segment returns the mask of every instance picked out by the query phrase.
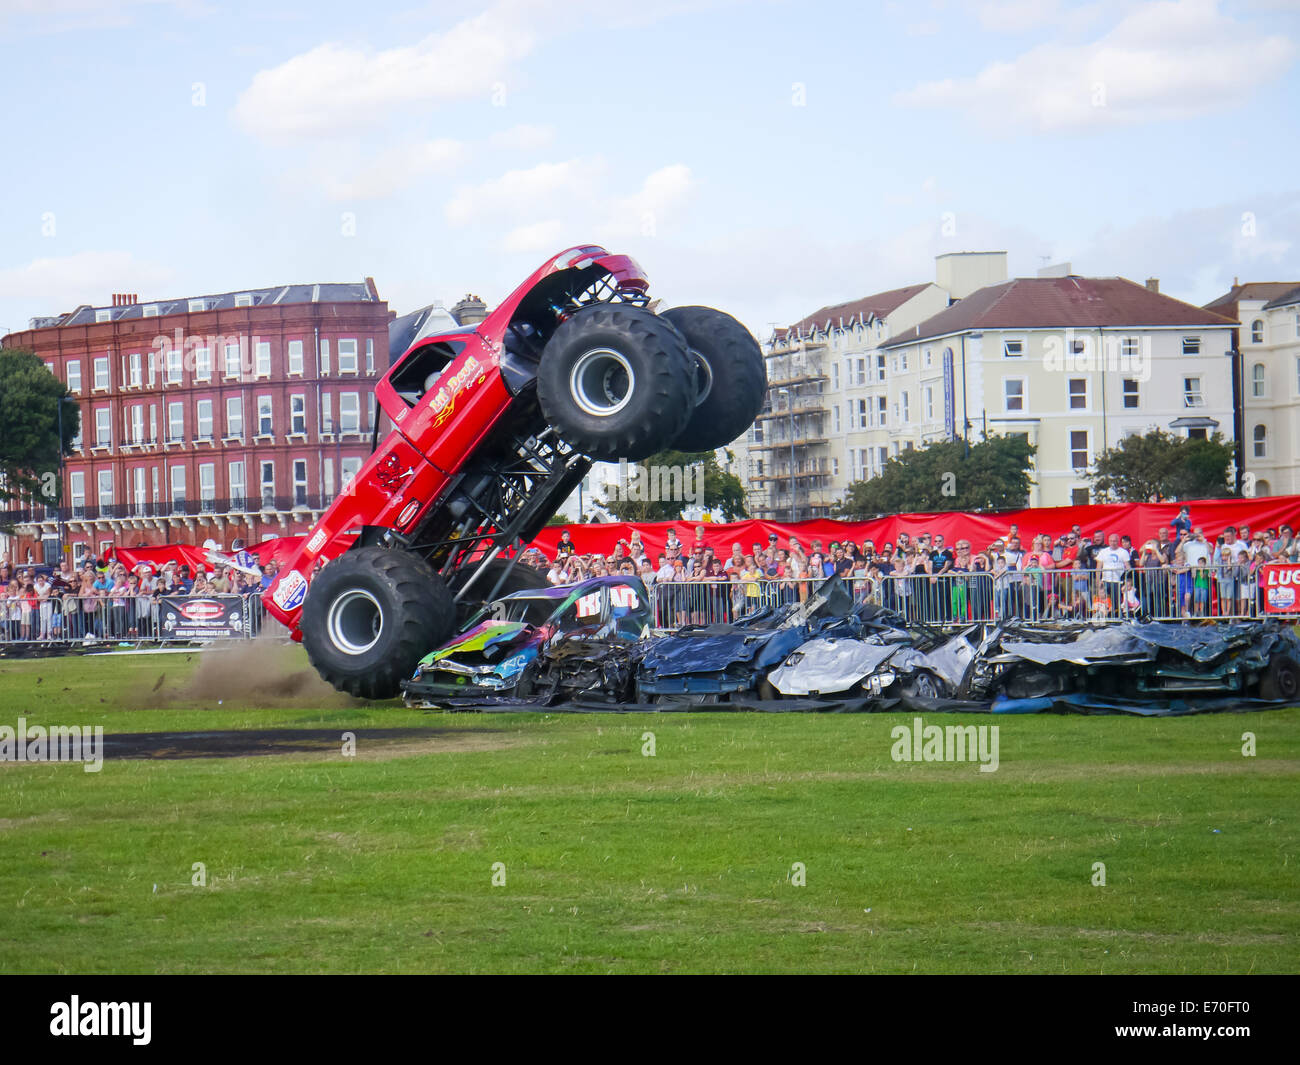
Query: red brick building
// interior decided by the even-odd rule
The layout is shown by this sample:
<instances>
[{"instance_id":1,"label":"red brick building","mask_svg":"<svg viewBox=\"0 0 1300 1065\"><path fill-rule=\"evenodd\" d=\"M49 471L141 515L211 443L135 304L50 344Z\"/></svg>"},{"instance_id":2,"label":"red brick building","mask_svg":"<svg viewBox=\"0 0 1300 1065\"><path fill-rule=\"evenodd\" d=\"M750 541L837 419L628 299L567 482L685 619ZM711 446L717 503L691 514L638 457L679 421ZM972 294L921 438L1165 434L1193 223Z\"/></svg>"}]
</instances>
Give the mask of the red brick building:
<instances>
[{"instance_id":1,"label":"red brick building","mask_svg":"<svg viewBox=\"0 0 1300 1065\"><path fill-rule=\"evenodd\" d=\"M64 463L62 507L33 506L0 514L0 524L14 529L8 546L15 560L56 561L61 537L75 557L117 546L215 541L227 547L235 537L251 542L306 531L369 454L374 424L373 382L388 369L389 309L368 277L364 283L295 285L141 303L133 295L115 296L111 307L82 306L57 318L33 319L30 329L3 338L2 347L32 349L70 390L81 410L81 433L76 450Z\"/></svg>"}]
</instances>

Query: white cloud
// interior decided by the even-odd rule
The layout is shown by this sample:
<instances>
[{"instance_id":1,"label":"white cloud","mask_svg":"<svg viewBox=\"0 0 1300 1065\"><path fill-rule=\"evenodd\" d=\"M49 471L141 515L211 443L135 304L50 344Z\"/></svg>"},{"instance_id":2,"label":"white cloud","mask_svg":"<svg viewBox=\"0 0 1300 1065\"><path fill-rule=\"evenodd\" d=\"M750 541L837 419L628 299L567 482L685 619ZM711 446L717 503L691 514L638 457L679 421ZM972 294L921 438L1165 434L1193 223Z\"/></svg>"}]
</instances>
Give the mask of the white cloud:
<instances>
[{"instance_id":1,"label":"white cloud","mask_svg":"<svg viewBox=\"0 0 1300 1065\"><path fill-rule=\"evenodd\" d=\"M658 234L684 204L693 189L691 170L683 164L674 164L658 169L647 176L639 190L630 196L613 197L599 231L615 236L628 236L635 235L652 236Z\"/></svg>"},{"instance_id":2,"label":"white cloud","mask_svg":"<svg viewBox=\"0 0 1300 1065\"><path fill-rule=\"evenodd\" d=\"M553 252L566 245L563 236L566 227L560 220L552 219L515 228L506 234L503 244L505 250L512 253Z\"/></svg>"},{"instance_id":3,"label":"white cloud","mask_svg":"<svg viewBox=\"0 0 1300 1065\"><path fill-rule=\"evenodd\" d=\"M21 320L0 322L0 326L10 330L25 328L29 317L47 316L69 311L82 304L108 305L114 292L133 292L145 297L161 295L159 287L172 281L173 271L156 263L139 260L126 251L85 251L62 257L40 258L23 265L0 270L0 293L4 294L4 313L16 316L22 314Z\"/></svg>"},{"instance_id":4,"label":"white cloud","mask_svg":"<svg viewBox=\"0 0 1300 1065\"><path fill-rule=\"evenodd\" d=\"M235 118L246 130L266 140L285 140L299 137L357 131L390 117L394 110L415 104L490 96L494 86L504 80L513 63L532 52L537 39L526 16L534 5L516 0L505 0L476 16L462 20L443 32L431 34L413 44L378 50L329 42L256 74L235 105Z\"/></svg>"},{"instance_id":5,"label":"white cloud","mask_svg":"<svg viewBox=\"0 0 1300 1065\"><path fill-rule=\"evenodd\" d=\"M549 146L555 138L555 130L553 126L537 124L520 124L492 134L489 138L489 143L493 148L511 151L535 151Z\"/></svg>"},{"instance_id":6,"label":"white cloud","mask_svg":"<svg viewBox=\"0 0 1300 1065\"><path fill-rule=\"evenodd\" d=\"M557 207L581 202L593 192L604 166L599 160L576 158L558 163L543 163L527 169L512 170L497 178L476 186L468 185L460 187L445 209L448 221L454 225L546 215Z\"/></svg>"},{"instance_id":7,"label":"white cloud","mask_svg":"<svg viewBox=\"0 0 1300 1065\"><path fill-rule=\"evenodd\" d=\"M357 201L387 197L406 188L427 176L446 173L463 164L469 154L467 146L460 141L449 139L436 139L420 143L398 146L380 153L345 177L337 177L326 173L324 178L326 197L336 201ZM315 174L322 173L322 164L312 168Z\"/></svg>"},{"instance_id":8,"label":"white cloud","mask_svg":"<svg viewBox=\"0 0 1300 1065\"><path fill-rule=\"evenodd\" d=\"M1220 14L1215 0L1160 0L1131 11L1112 30L1091 44L1043 44L1010 61L992 62L973 78L927 82L896 96L898 103L918 107L950 108L968 113L983 125L996 130L1044 132L1191 117L1243 103L1258 88L1277 77L1291 64L1296 49L1286 36L1261 31Z\"/></svg>"}]
</instances>

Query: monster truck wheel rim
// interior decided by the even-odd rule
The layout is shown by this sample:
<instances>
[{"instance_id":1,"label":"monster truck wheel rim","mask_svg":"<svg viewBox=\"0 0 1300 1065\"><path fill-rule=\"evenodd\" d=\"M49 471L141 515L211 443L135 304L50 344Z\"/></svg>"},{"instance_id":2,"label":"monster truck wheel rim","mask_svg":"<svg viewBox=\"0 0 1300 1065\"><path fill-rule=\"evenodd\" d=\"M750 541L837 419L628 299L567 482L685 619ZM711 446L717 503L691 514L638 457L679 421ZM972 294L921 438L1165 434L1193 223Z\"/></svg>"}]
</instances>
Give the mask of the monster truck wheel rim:
<instances>
[{"instance_id":1,"label":"monster truck wheel rim","mask_svg":"<svg viewBox=\"0 0 1300 1065\"><path fill-rule=\"evenodd\" d=\"M607 348L598 348L585 353L577 360L570 374L570 389L573 400L584 413L596 417L609 417L621 411L630 401L635 388L635 375L629 360L620 352Z\"/></svg>"},{"instance_id":2,"label":"monster truck wheel rim","mask_svg":"<svg viewBox=\"0 0 1300 1065\"><path fill-rule=\"evenodd\" d=\"M706 400L710 393L713 386L713 376L710 363L697 352L691 350L691 354L695 361L696 367L696 378L697 392L694 405L698 406Z\"/></svg>"},{"instance_id":3,"label":"monster truck wheel rim","mask_svg":"<svg viewBox=\"0 0 1300 1065\"><path fill-rule=\"evenodd\" d=\"M360 655L373 648L378 641L383 622L383 611L375 597L368 591L357 589L342 594L331 605L327 620L327 627L330 639L335 647L349 655Z\"/></svg>"}]
</instances>

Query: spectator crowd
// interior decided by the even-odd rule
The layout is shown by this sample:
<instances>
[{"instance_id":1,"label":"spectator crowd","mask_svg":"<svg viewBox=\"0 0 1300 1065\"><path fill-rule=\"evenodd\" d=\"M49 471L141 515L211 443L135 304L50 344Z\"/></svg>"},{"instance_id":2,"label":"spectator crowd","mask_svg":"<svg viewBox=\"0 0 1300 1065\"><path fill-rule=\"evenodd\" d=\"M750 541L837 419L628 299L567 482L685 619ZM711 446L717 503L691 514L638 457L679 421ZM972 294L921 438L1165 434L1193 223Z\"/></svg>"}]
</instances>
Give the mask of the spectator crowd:
<instances>
[{"instance_id":1,"label":"spectator crowd","mask_svg":"<svg viewBox=\"0 0 1300 1065\"><path fill-rule=\"evenodd\" d=\"M1139 545L1123 530L1084 529L1077 523L1064 533L1022 533L1016 524L984 546L960 535L949 544L943 534L924 531L885 542L786 538L769 532L766 543L732 543L724 555L707 541L707 526L696 526L693 540L684 544L670 528L663 551L649 552L636 531L618 540L608 554L576 552L568 530L563 530L553 560L530 548L527 561L544 569L551 584L568 584L606 574L632 574L655 591L662 625L728 620L757 607L805 600L817 583L834 574L850 580L855 595L920 621L1002 620L1007 618L1091 620L1120 617L1185 618L1255 616L1262 612L1265 563L1300 562L1300 546L1290 525L1254 531L1243 523L1207 534L1185 505L1175 519Z\"/></svg>"},{"instance_id":2,"label":"spectator crowd","mask_svg":"<svg viewBox=\"0 0 1300 1065\"><path fill-rule=\"evenodd\" d=\"M240 568L217 561L191 570L189 564L170 562L157 566L147 562L131 567L111 557L84 559L79 566L66 559L57 567L27 565L15 566L7 556L0 556L0 640L11 642L122 640L164 637L160 616L163 597L240 596L250 604L246 614L257 630L262 619L260 595L275 580L276 562L259 568L254 557L243 551L243 542L237 540L233 546Z\"/></svg>"}]
</instances>

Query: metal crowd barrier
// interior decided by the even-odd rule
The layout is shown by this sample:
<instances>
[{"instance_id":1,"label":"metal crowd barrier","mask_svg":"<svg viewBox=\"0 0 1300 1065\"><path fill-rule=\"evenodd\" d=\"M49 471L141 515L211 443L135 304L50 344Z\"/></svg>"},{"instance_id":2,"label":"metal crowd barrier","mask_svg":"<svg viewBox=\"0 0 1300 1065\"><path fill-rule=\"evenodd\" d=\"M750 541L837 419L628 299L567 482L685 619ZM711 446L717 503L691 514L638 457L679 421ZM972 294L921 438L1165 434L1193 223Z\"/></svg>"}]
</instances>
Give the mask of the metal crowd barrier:
<instances>
[{"instance_id":1,"label":"metal crowd barrier","mask_svg":"<svg viewBox=\"0 0 1300 1065\"><path fill-rule=\"evenodd\" d=\"M11 597L0 594L0 645L68 645L100 642L153 644L184 643L206 639L253 638L263 634L288 635L284 627L267 614L259 595L174 596L165 600L149 596L108 594L92 596L52 595L43 600L30 596ZM202 632L203 617L184 622L183 635L165 622L168 617L176 618L176 610L168 611L168 605L199 602L220 604L227 618L234 617L237 622Z\"/></svg>"},{"instance_id":2,"label":"metal crowd barrier","mask_svg":"<svg viewBox=\"0 0 1300 1065\"><path fill-rule=\"evenodd\" d=\"M1211 618L1230 620L1257 618L1263 614L1263 598L1257 576L1243 566L1170 566L1125 570L1117 574L1089 570L971 571L933 575L926 573L846 578L856 600L899 612L905 619L938 626L1010 620L1111 622L1135 619L1168 620ZM664 629L729 622L763 607L778 607L805 600L821 579L774 578L655 582L652 590L655 624Z\"/></svg>"}]
</instances>

